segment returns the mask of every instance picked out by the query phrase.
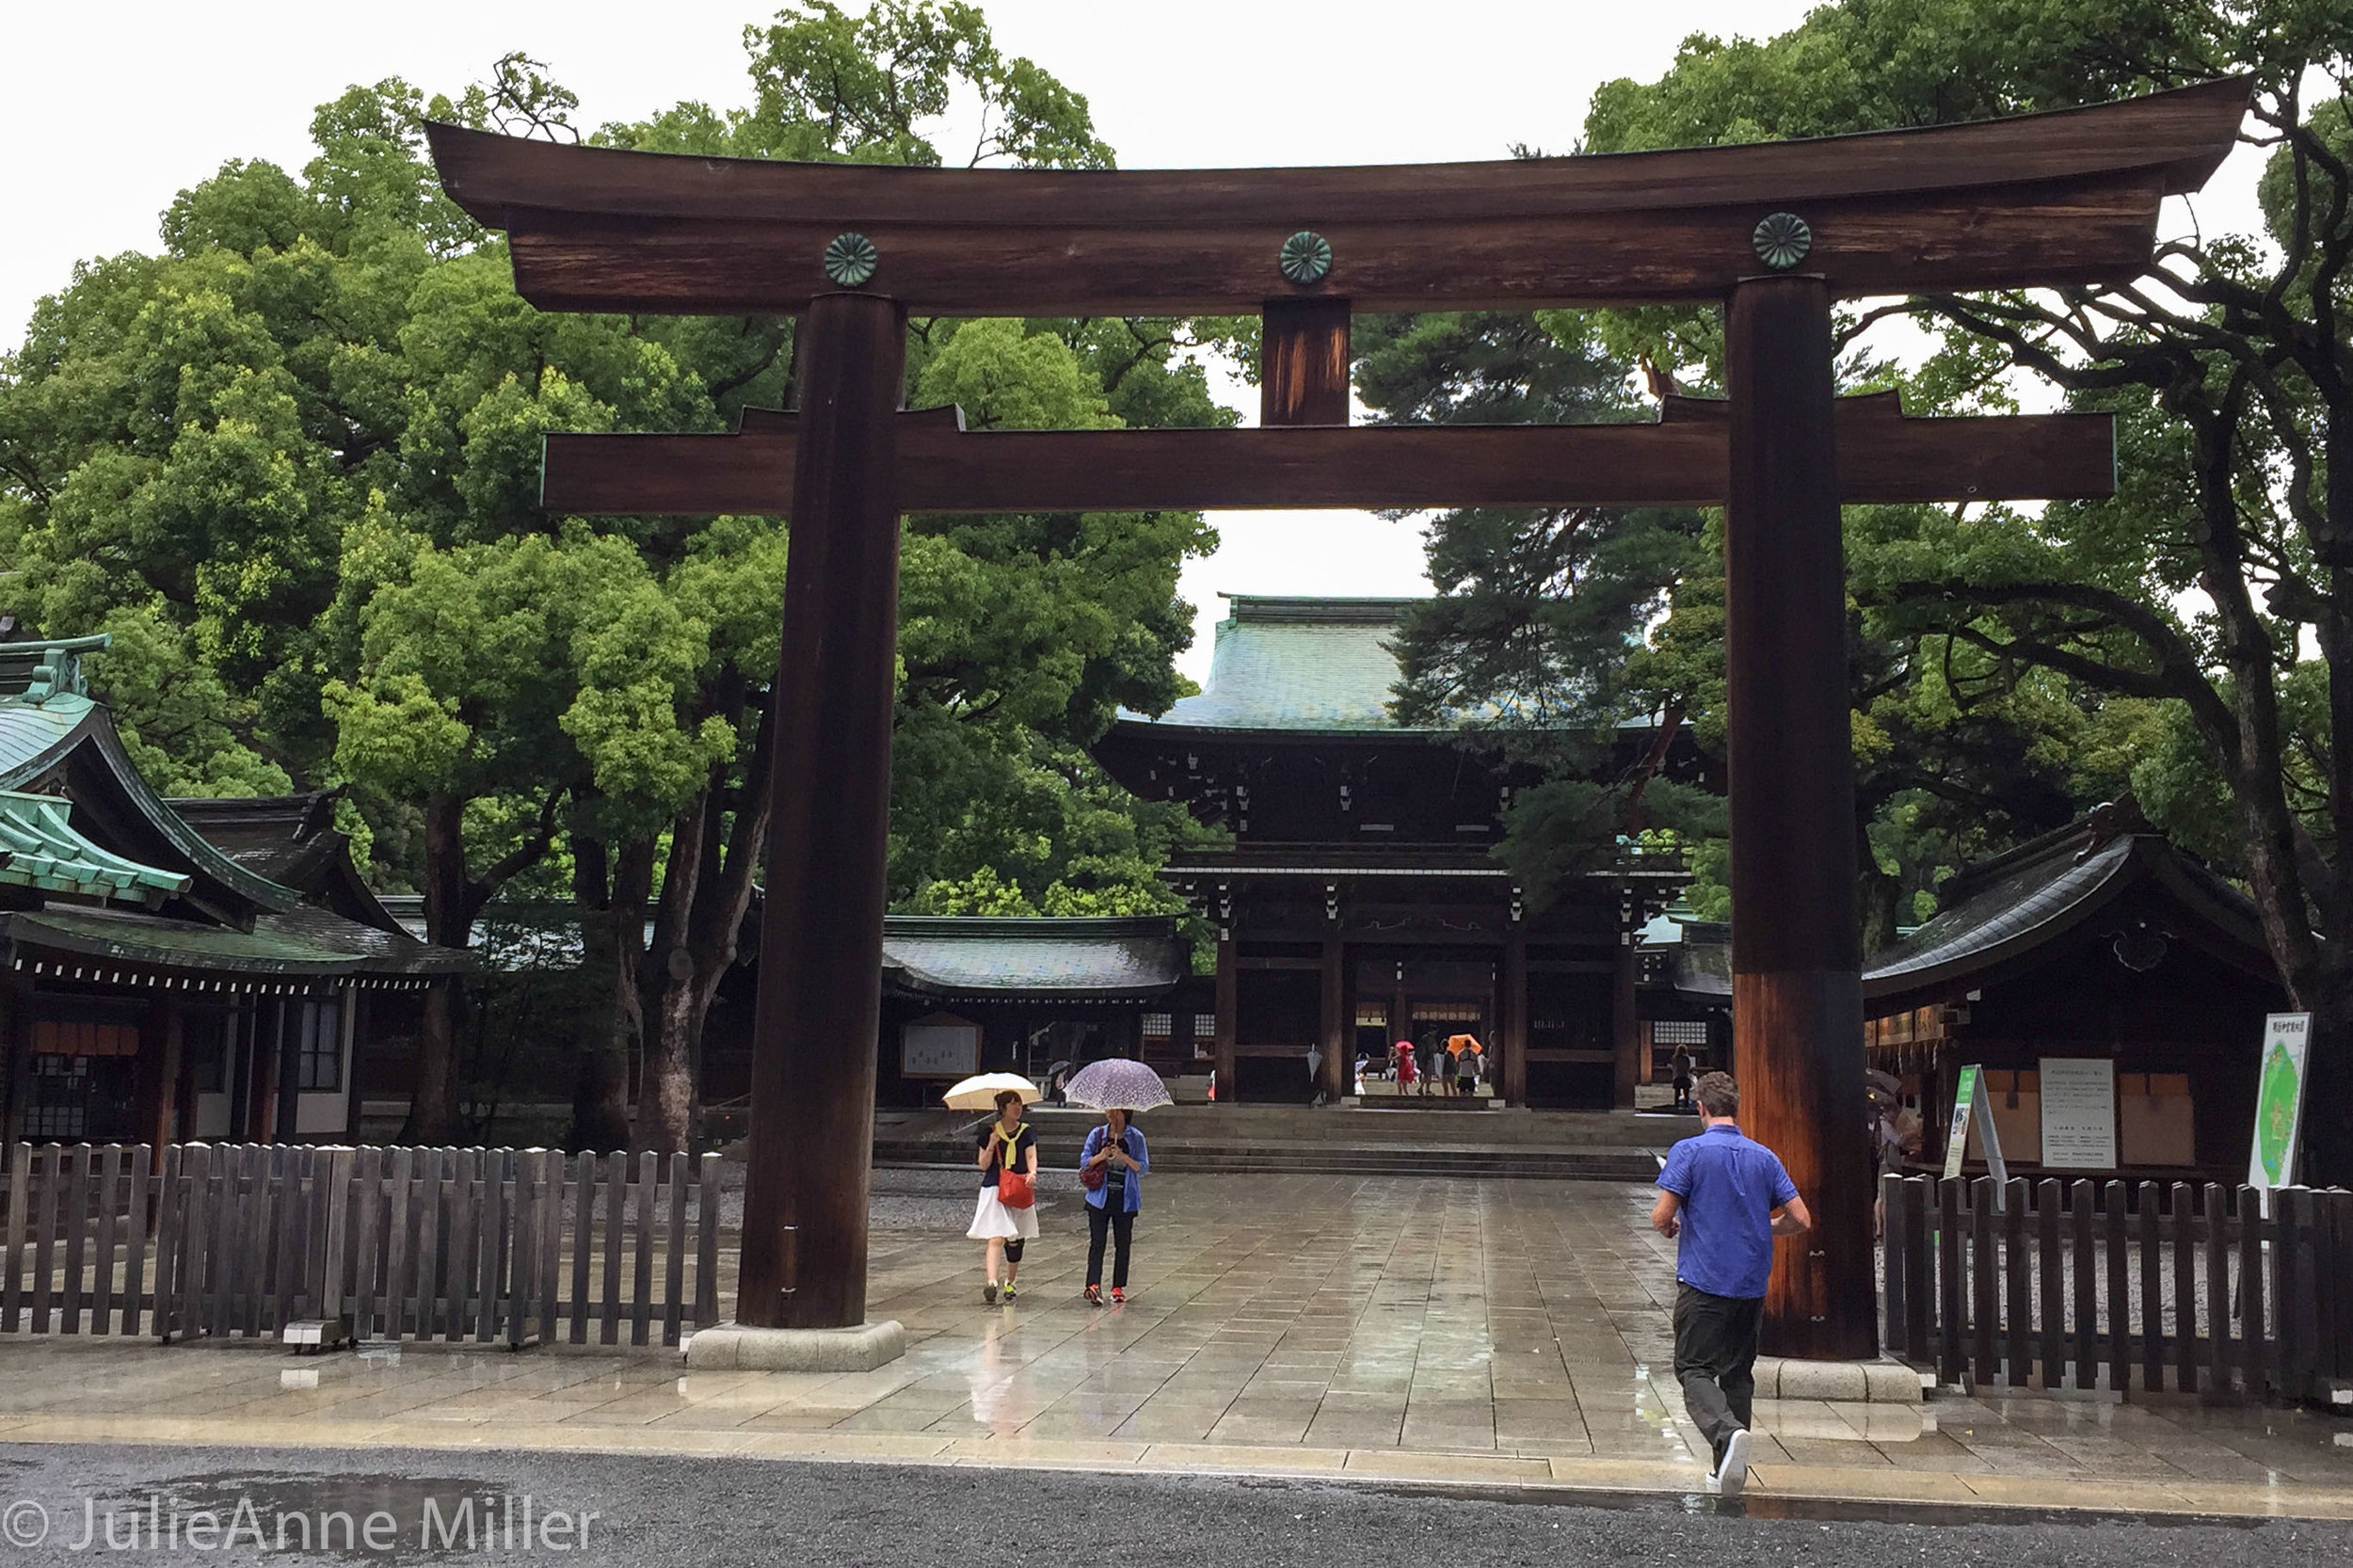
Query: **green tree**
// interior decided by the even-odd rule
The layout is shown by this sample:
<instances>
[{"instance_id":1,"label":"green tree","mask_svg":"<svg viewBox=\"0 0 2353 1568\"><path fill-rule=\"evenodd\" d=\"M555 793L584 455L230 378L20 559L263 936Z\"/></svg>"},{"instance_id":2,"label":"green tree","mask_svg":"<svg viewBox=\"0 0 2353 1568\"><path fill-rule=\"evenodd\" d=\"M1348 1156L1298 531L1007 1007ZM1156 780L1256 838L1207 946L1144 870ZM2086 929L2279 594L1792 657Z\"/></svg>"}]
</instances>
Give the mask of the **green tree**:
<instances>
[{"instance_id":1,"label":"green tree","mask_svg":"<svg viewBox=\"0 0 2353 1568\"><path fill-rule=\"evenodd\" d=\"M1595 151L1917 124L2091 102L2239 71L2255 82L2247 142L2264 148L2263 232L2168 240L2153 270L2129 285L1906 301L1901 307L1944 336L1944 359L1966 368L2016 363L2049 379L2077 406L2116 411L2125 483L2112 502L2051 506L2037 520L1965 515L1859 566L1857 595L1897 625L1952 639L2022 680L2029 670L2088 691L2155 706L2155 733L2176 738L2130 765L2130 779L2192 838L2232 840L2285 986L2316 1019L2312 1148L2322 1179L2353 1177L2353 915L2344 855L2353 819L2353 751L2333 738L2353 714L2353 344L2345 318L2353 287L2353 126L2344 88L2353 58L2353 13L2318 0L2252 0L2211 7L2149 0L2095 8L2064 0L1848 0L1764 42L1689 40L1658 83L1614 82L1596 94L1586 135ZM2226 810L2231 833L2196 812Z\"/></svg>"},{"instance_id":2,"label":"green tree","mask_svg":"<svg viewBox=\"0 0 2353 1568\"><path fill-rule=\"evenodd\" d=\"M707 1008L734 953L765 845L767 689L776 656L786 532L773 519L563 519L537 506L540 441L548 430L726 430L742 408L789 401L792 327L781 318L632 318L540 313L515 296L504 247L442 197L422 143L427 117L567 139L576 102L533 60L515 55L453 101L390 81L345 93L313 120L318 153L299 173L241 161L181 196L164 220L161 251L95 261L38 310L24 346L0 365L0 529L9 609L42 631L116 630L119 656L92 666L158 781L195 793L351 782L385 869L424 891L431 936L459 946L501 889L570 890L606 1001L578 1057L574 1140L607 1147L629 1137L628 1055L642 1051L635 1136L651 1147L679 1147L692 1131L694 1069ZM1084 755L1121 705L1158 710L1182 690L1170 661L1191 633L1176 568L1211 540L1195 514L910 519L892 889L904 905L989 867L1030 906L1061 912L1170 906L1151 873L1190 820L1128 798ZM590 139L680 152L938 164L945 110L978 104L983 123L959 159L1106 168L1084 102L1031 61L1002 56L972 7L886 0L855 17L829 4L792 6L746 34L751 103L727 114L691 104ZM920 396L962 401L980 424L1222 424L1192 350L1241 338L1235 322L916 322L909 381ZM433 999L412 1135L449 1137L461 1096L453 995Z\"/></svg>"},{"instance_id":3,"label":"green tree","mask_svg":"<svg viewBox=\"0 0 2353 1568\"><path fill-rule=\"evenodd\" d=\"M1180 560L1214 543L1196 514L910 518L902 545L902 672L894 747L891 891L902 907L962 907L945 886L987 871L1025 907L1064 912L1176 906L1151 874L1191 820L1132 800L1083 754L1122 704L1158 711L1180 693L1171 660L1190 638L1190 613L1175 594ZM609 145L712 154L938 165L938 124L954 98L977 102L983 121L966 160L1038 167L1109 167L1112 152L1095 136L1086 102L1031 61L1003 56L975 8L888 0L855 18L829 3L787 7L772 26L746 28L754 102L730 112L686 103L642 123L604 125L592 139ZM1226 424L1188 348L1232 334L1233 325L1110 320L1023 322L915 322L907 373L914 404L960 403L974 428ZM632 952L648 1030L636 1122L641 1142L674 1147L687 1135L702 1023L734 950L766 839L766 748L755 739L677 809L663 837L649 945ZM758 393L782 394L792 324L751 318L644 326L706 374L724 413ZM774 667L782 550L769 559L758 605L716 570L684 592L728 595L730 632L707 670L704 702L737 724ZM624 871L654 857L643 843L611 857ZM626 951L643 923L626 916L614 922Z\"/></svg>"}]
</instances>

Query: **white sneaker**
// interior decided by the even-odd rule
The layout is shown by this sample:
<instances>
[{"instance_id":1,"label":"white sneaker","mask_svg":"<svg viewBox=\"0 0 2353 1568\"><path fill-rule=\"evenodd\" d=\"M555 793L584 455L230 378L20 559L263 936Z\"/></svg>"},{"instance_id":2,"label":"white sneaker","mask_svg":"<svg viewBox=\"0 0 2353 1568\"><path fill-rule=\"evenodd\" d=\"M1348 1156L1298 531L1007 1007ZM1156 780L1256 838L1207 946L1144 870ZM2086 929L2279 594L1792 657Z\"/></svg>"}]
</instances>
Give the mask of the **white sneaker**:
<instances>
[{"instance_id":1,"label":"white sneaker","mask_svg":"<svg viewBox=\"0 0 2353 1568\"><path fill-rule=\"evenodd\" d=\"M1725 1496L1738 1496L1744 1489L1748 1472L1752 1437L1747 1430L1737 1431L1728 1440L1724 1453L1716 1472L1710 1479L1716 1494Z\"/></svg>"}]
</instances>

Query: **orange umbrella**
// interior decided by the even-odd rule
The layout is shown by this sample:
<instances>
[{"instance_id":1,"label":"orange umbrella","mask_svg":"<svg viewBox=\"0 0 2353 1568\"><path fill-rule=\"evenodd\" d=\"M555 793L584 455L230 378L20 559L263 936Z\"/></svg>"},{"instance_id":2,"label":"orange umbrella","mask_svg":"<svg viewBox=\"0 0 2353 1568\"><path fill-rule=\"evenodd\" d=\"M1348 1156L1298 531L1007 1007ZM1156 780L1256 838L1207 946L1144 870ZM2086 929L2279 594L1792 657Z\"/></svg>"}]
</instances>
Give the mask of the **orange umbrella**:
<instances>
[{"instance_id":1,"label":"orange umbrella","mask_svg":"<svg viewBox=\"0 0 2353 1568\"><path fill-rule=\"evenodd\" d=\"M1483 1049L1475 1037L1465 1033L1449 1037L1447 1048L1450 1054L1459 1056L1467 1051L1474 1054L1483 1054Z\"/></svg>"}]
</instances>

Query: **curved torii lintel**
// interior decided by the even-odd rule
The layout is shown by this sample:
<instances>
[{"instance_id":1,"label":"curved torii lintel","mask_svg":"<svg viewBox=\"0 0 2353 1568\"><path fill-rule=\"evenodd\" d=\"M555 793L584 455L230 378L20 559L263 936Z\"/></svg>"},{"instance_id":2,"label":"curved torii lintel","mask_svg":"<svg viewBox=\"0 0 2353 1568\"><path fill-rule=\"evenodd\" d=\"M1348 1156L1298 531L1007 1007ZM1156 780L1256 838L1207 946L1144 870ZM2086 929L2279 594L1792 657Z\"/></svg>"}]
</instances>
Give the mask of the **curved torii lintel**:
<instances>
[{"instance_id":1,"label":"curved torii lintel","mask_svg":"<svg viewBox=\"0 0 2353 1568\"><path fill-rule=\"evenodd\" d=\"M2111 104L1954 125L1712 148L1455 164L1206 170L941 169L701 157L553 144L436 123L427 129L446 191L476 219L510 232L519 288L543 308L676 312L791 312L838 286L824 270L824 248L846 232L870 238L880 257L867 288L923 315L1254 312L1271 299L1332 297L1367 311L1536 307L1715 298L1763 269L1754 237L1760 220L1785 210L1805 220L1812 242L1800 265L1847 296L2116 280L2146 267L2161 198L2200 187L2232 148L2251 89L2247 78L2227 78ZM1277 266L1283 241L1305 228L1330 242L1330 269L1313 283L1292 283Z\"/></svg>"}]
</instances>

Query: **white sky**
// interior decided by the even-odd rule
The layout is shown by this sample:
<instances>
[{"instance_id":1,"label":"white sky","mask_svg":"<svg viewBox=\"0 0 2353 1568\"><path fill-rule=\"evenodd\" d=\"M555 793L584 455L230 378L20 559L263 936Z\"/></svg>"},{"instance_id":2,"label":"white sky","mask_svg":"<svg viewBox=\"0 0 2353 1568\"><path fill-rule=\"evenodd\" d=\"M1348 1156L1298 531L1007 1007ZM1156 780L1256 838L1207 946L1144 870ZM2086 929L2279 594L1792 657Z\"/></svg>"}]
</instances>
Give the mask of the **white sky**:
<instances>
[{"instance_id":1,"label":"white sky","mask_svg":"<svg viewBox=\"0 0 2353 1568\"><path fill-rule=\"evenodd\" d=\"M34 300L64 284L76 259L154 246L158 216L175 194L233 157L267 158L296 169L308 157L311 110L349 85L399 74L427 91L456 92L508 50L525 49L582 97L581 122L637 118L687 97L732 107L748 98L741 28L773 14L760 0L665 0L661 6L413 0L395 6L234 0L225 7L121 0L115 4L16 6L8 25L8 84L0 100L0 210L9 217L0 249L0 346L15 344ZM1513 142L1565 152L1578 134L1593 88L1616 76L1657 77L1693 31L1769 36L1811 9L1804 0L1673 0L1645 6L1581 0L1456 0L1438 8L1381 0L1289 6L1252 0L980 0L1004 52L1030 56L1089 99L1099 133L1127 167L1411 162L1506 156ZM1205 673L1217 592L1400 594L1426 591L1419 527L1351 513L1216 514L1223 548L1186 568L1182 589L1201 611L1197 644L1179 664L1197 680ZM2210 230L2248 212L2253 169L2232 167L2201 209ZM1255 421L1256 393L1237 388L1232 401Z\"/></svg>"}]
</instances>

